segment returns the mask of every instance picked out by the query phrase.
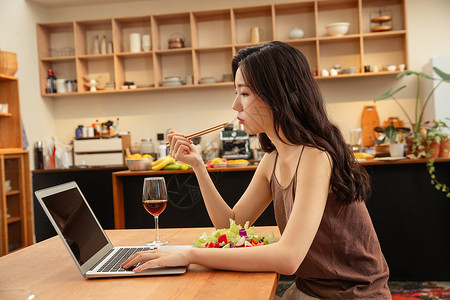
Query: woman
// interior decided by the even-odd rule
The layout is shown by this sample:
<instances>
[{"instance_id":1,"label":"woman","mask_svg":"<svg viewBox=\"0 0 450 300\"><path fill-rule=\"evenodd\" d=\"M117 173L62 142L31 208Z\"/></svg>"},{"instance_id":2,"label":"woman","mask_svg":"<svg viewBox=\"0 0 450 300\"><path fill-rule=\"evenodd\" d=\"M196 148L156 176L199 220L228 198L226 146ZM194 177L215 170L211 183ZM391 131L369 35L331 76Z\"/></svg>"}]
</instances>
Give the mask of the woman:
<instances>
[{"instance_id":1,"label":"woman","mask_svg":"<svg viewBox=\"0 0 450 300\"><path fill-rule=\"evenodd\" d=\"M273 271L283 274L296 274L295 283L283 296L290 299L391 299L387 283L389 271L364 202L369 192L368 175L355 160L337 127L328 120L321 94L312 76L307 60L299 50L281 42L270 42L265 44L240 50L233 59L232 66L235 79L236 97L232 108L237 111L237 118L248 134L258 134L262 148L266 152L258 167L248 188L233 208L229 207L215 188L200 156L191 142L180 133L172 132L168 135L171 156L193 166L209 215L216 228L228 228L230 218L235 220L237 224L243 224L248 220L252 224L273 200L277 224L282 235L279 242L261 247L224 249L194 249L176 251L160 250L139 253L122 264L126 268L144 260L149 261L134 270L138 272L151 266L177 266L195 263L218 269L241 271Z\"/></svg>"}]
</instances>

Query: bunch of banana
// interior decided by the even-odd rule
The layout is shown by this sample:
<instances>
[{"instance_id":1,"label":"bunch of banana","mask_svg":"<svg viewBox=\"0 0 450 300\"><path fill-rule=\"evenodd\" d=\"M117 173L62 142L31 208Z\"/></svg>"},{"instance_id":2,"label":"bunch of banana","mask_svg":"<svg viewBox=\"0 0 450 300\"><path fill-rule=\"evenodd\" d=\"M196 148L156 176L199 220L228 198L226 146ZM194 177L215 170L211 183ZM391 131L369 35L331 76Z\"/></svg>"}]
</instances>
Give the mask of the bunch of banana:
<instances>
[{"instance_id":1,"label":"bunch of banana","mask_svg":"<svg viewBox=\"0 0 450 300\"><path fill-rule=\"evenodd\" d=\"M169 155L168 155L164 157L159 159L152 163L152 170L156 170L154 171L160 170L169 164L174 162L175 160L174 158Z\"/></svg>"},{"instance_id":2,"label":"bunch of banana","mask_svg":"<svg viewBox=\"0 0 450 300\"><path fill-rule=\"evenodd\" d=\"M174 161L174 162L167 164L164 168L163 166L163 170L187 170L192 168L193 167L188 164L186 164L178 161Z\"/></svg>"},{"instance_id":3,"label":"bunch of banana","mask_svg":"<svg viewBox=\"0 0 450 300\"><path fill-rule=\"evenodd\" d=\"M366 153L360 152L355 152L353 153L356 159L369 159L374 158L374 156Z\"/></svg>"}]
</instances>

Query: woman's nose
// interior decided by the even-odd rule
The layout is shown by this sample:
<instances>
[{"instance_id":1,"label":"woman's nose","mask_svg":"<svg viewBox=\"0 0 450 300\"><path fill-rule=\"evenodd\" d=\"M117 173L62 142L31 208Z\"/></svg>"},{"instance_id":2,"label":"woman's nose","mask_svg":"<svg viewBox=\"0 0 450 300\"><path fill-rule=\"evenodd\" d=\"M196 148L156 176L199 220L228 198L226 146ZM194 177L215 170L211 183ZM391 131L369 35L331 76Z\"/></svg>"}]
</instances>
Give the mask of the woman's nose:
<instances>
[{"instance_id":1,"label":"woman's nose","mask_svg":"<svg viewBox=\"0 0 450 300\"><path fill-rule=\"evenodd\" d=\"M232 108L233 110L240 111L242 110L241 104L240 102L239 95L236 95L236 97L233 103Z\"/></svg>"}]
</instances>

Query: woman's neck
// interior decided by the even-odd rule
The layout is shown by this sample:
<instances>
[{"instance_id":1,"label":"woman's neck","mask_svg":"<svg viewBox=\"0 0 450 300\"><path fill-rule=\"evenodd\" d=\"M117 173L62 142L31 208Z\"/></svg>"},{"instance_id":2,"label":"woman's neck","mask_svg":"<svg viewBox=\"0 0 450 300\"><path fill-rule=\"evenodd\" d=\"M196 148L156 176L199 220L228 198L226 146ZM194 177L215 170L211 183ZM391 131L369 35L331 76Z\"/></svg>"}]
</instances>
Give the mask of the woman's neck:
<instances>
[{"instance_id":1,"label":"woman's neck","mask_svg":"<svg viewBox=\"0 0 450 300\"><path fill-rule=\"evenodd\" d=\"M281 138L281 139L276 135L275 131L271 131L273 132L266 132L267 135L270 139L274 145L277 150L278 154L282 157L286 157L291 155L295 153L297 153L296 149L302 145L291 144L290 141L289 143L283 133L280 130L279 134Z\"/></svg>"}]
</instances>

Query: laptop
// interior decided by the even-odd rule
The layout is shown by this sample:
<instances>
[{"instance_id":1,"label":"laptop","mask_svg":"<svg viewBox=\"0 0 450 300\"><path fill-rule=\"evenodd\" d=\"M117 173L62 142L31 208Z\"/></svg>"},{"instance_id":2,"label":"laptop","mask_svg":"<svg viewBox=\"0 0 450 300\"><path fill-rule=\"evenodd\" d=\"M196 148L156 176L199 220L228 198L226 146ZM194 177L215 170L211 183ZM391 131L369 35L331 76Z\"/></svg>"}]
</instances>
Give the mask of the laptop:
<instances>
[{"instance_id":1,"label":"laptop","mask_svg":"<svg viewBox=\"0 0 450 300\"><path fill-rule=\"evenodd\" d=\"M133 254L140 251L152 250L156 247L142 246L128 246L114 247L107 236L91 209L77 184L73 181L34 192L37 198L51 222L84 278L96 278L115 277L138 276L182 274L186 272L186 267L154 267L138 273L121 268L120 264ZM173 248L191 247L189 246L163 246L168 249Z\"/></svg>"}]
</instances>

